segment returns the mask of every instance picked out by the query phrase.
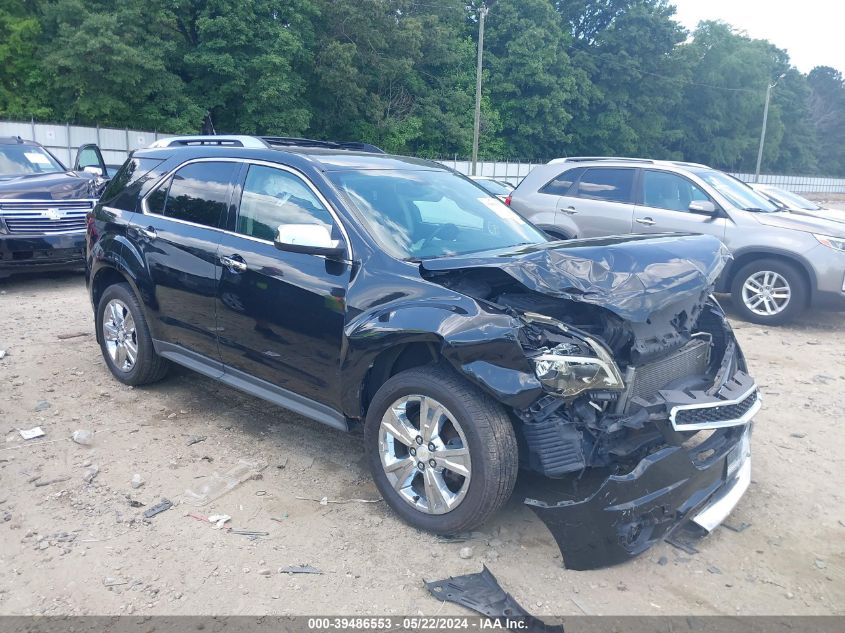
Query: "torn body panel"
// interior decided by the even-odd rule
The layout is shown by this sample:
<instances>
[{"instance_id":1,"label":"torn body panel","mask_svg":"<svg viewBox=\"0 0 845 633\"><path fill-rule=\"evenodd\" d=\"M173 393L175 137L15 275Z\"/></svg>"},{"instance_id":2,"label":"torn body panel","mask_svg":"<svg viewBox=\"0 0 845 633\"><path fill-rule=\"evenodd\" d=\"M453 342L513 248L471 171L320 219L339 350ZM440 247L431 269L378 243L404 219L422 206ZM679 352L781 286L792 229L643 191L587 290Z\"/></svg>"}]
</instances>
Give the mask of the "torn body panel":
<instances>
[{"instance_id":1,"label":"torn body panel","mask_svg":"<svg viewBox=\"0 0 845 633\"><path fill-rule=\"evenodd\" d=\"M521 466L551 479L579 477L589 469L606 469L610 474L601 486L578 500L525 500L555 535L569 567L579 569L607 565L638 554L728 487L726 461L759 407L757 392L723 311L709 294L729 256L718 239L702 236L619 238L523 247L504 252L425 261L419 268L426 291L423 296L395 296L371 310L365 310L347 326L348 360L366 372L378 352L411 340L429 341L453 367L511 409L519 441ZM708 458L693 458L691 444L705 444ZM724 429L700 443L698 439L718 427Z\"/></svg>"}]
</instances>

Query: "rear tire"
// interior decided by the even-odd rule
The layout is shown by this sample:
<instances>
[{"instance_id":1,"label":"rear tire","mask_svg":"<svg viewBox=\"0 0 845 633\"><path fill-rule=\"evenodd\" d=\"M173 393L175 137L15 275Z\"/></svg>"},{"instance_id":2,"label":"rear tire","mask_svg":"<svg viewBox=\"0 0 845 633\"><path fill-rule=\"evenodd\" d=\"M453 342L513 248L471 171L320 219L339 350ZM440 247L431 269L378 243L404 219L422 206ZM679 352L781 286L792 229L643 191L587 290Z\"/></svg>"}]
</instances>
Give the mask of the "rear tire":
<instances>
[{"instance_id":1,"label":"rear tire","mask_svg":"<svg viewBox=\"0 0 845 633\"><path fill-rule=\"evenodd\" d=\"M809 290L804 276L795 265L774 258L764 258L745 265L735 275L731 285L732 303L743 320L763 325L781 325L794 319L804 311L808 303Z\"/></svg>"},{"instance_id":2,"label":"rear tire","mask_svg":"<svg viewBox=\"0 0 845 633\"><path fill-rule=\"evenodd\" d=\"M169 368L169 362L156 354L143 310L131 287L126 282L108 286L101 296L96 313L96 327L103 357L113 376L126 385L139 386L156 382L164 378Z\"/></svg>"},{"instance_id":3,"label":"rear tire","mask_svg":"<svg viewBox=\"0 0 845 633\"><path fill-rule=\"evenodd\" d=\"M512 423L503 407L493 399L450 369L438 366L425 366L404 371L390 378L377 392L368 409L364 430L364 437L368 460L376 484L385 500L402 519L416 528L440 534L449 534L475 529L501 508L511 495L518 473L518 450ZM422 410L431 411L430 420L442 420L433 442L419 441L425 433L420 420ZM437 479L439 470L441 483L445 481L449 488L444 493L429 494L428 482ZM400 425L405 443L385 430L385 424ZM449 457L452 450L456 452L467 456ZM436 502L428 505L429 496ZM436 501L445 499L438 508ZM396 410L404 412L397 417ZM466 470L466 476L457 473Z\"/></svg>"}]
</instances>

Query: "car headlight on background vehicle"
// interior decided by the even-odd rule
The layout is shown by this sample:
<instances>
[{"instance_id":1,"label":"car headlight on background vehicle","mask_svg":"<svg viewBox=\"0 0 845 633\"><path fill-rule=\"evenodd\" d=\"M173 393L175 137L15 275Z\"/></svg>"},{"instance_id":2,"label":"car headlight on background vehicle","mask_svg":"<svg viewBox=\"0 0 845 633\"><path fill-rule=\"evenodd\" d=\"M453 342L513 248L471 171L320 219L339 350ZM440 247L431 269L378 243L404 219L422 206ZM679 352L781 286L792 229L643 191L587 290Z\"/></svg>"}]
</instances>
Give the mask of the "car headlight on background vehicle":
<instances>
[{"instance_id":1,"label":"car headlight on background vehicle","mask_svg":"<svg viewBox=\"0 0 845 633\"><path fill-rule=\"evenodd\" d=\"M573 397L583 392L593 390L620 390L625 387L618 368L608 352L599 344L589 339L584 340L593 354L577 353L580 346L568 344L559 345L532 359L537 378L547 389L563 397Z\"/></svg>"},{"instance_id":2,"label":"car headlight on background vehicle","mask_svg":"<svg viewBox=\"0 0 845 633\"><path fill-rule=\"evenodd\" d=\"M839 238L817 234L814 234L814 237L823 245L838 251L845 252L845 238Z\"/></svg>"}]
</instances>

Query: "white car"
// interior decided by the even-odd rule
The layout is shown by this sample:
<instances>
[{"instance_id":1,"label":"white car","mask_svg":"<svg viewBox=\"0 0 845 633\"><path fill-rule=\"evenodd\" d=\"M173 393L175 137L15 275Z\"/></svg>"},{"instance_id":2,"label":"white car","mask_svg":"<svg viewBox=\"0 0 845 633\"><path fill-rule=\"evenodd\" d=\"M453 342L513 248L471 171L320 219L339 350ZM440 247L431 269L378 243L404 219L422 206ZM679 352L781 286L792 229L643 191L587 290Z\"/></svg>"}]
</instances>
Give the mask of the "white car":
<instances>
[{"instance_id":1,"label":"white car","mask_svg":"<svg viewBox=\"0 0 845 633\"><path fill-rule=\"evenodd\" d=\"M779 206L792 212L820 217L830 220L834 220L840 222L845 222L845 211L827 208L816 203L795 193L772 185L760 184L750 184L751 187Z\"/></svg>"}]
</instances>

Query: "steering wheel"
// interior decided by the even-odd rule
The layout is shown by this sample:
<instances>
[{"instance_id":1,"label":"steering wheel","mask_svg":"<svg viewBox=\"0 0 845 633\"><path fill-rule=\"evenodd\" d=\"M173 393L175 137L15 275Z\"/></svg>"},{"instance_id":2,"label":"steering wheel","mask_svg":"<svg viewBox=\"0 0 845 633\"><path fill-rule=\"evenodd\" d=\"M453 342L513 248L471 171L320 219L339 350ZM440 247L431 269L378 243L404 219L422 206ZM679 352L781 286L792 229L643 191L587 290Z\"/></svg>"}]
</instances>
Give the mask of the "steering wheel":
<instances>
[{"instance_id":1,"label":"steering wheel","mask_svg":"<svg viewBox=\"0 0 845 633\"><path fill-rule=\"evenodd\" d=\"M440 224L428 237L426 237L423 241L418 250L420 252L424 252L432 243L434 239L440 237L440 238L452 241L457 237L460 231L456 225L451 223Z\"/></svg>"}]
</instances>

